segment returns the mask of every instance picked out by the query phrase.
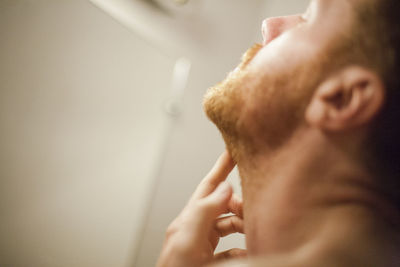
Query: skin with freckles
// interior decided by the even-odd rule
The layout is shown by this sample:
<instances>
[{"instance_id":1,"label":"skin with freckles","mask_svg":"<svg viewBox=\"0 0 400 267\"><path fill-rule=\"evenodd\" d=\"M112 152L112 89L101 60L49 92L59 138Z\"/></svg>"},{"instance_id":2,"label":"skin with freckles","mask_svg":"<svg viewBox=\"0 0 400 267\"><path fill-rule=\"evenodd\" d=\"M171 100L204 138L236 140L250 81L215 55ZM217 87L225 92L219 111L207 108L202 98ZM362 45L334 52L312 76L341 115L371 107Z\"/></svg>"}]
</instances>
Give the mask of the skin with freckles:
<instances>
[{"instance_id":1,"label":"skin with freckles","mask_svg":"<svg viewBox=\"0 0 400 267\"><path fill-rule=\"evenodd\" d=\"M359 34L362 24L358 18L358 10L370 4L375 0L313 0L305 14L267 19L262 23L263 44L257 44L248 50L238 68L223 81L207 91L204 100L205 113L221 132L229 153L238 167L242 183L243 199L243 231L246 235L247 259L223 263L213 261L210 256L198 266L261 266L265 267L318 266L383 266L391 267L400 266L400 216L398 207L392 196L399 193L382 183L383 178L371 171L365 160L365 149L372 124L386 104L387 90L383 74L384 64L368 64L370 58L385 58L384 51L376 50L376 55L364 55L361 48L370 46L368 41L360 44ZM171 246L170 254L180 258L179 246ZM209 220L216 220L222 210L215 208L220 212L213 213ZM183 235L197 231L190 226ZM189 260L184 263L188 266L195 264Z\"/></svg>"}]
</instances>

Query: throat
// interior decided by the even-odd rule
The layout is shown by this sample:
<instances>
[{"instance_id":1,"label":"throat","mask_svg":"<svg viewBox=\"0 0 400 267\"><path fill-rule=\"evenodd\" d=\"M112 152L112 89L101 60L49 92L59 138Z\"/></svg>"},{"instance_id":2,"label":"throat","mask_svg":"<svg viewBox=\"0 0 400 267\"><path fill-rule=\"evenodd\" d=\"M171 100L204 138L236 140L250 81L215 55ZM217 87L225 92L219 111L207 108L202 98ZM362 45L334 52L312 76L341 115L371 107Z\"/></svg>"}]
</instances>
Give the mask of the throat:
<instances>
[{"instance_id":1,"label":"throat","mask_svg":"<svg viewBox=\"0 0 400 267\"><path fill-rule=\"evenodd\" d=\"M374 179L347 154L328 143L323 146L311 145L301 141L298 146L293 146L273 155L253 157L248 161L239 161L238 165L241 178L244 203L245 228L248 253L253 256L282 254L295 252L314 243L334 244L347 241L338 239L337 236L354 240L362 238L367 239L378 231L382 232L391 225L397 224L398 213L382 191L374 184Z\"/></svg>"}]
</instances>

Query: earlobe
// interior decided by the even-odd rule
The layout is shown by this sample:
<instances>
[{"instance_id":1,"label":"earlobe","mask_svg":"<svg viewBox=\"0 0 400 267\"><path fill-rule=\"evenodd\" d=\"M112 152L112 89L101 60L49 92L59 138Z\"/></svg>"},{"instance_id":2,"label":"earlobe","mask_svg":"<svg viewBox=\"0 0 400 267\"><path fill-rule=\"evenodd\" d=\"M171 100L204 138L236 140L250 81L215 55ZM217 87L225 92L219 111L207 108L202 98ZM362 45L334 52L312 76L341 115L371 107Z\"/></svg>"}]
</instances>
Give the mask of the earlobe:
<instances>
[{"instance_id":1,"label":"earlobe","mask_svg":"<svg viewBox=\"0 0 400 267\"><path fill-rule=\"evenodd\" d=\"M384 101L384 86L379 76L374 72L364 68L358 67L349 67L332 76L326 81L321 84L317 89L313 98L306 112L306 119L310 125L329 131L342 131L361 126L368 123L379 113Z\"/></svg>"}]
</instances>

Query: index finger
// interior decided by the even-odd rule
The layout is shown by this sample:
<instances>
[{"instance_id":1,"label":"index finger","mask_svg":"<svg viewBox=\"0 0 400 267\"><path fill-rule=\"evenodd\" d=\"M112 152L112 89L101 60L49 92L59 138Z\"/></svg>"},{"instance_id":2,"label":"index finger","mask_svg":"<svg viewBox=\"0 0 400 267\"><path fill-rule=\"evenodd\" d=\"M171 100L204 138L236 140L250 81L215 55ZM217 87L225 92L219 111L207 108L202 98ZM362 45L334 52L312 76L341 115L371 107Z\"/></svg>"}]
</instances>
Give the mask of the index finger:
<instances>
[{"instance_id":1,"label":"index finger","mask_svg":"<svg viewBox=\"0 0 400 267\"><path fill-rule=\"evenodd\" d=\"M225 180L236 165L233 160L229 153L230 152L225 151L219 158L209 173L205 177L201 182L197 188L194 194L194 198L198 199L205 197L214 191L219 184Z\"/></svg>"}]
</instances>

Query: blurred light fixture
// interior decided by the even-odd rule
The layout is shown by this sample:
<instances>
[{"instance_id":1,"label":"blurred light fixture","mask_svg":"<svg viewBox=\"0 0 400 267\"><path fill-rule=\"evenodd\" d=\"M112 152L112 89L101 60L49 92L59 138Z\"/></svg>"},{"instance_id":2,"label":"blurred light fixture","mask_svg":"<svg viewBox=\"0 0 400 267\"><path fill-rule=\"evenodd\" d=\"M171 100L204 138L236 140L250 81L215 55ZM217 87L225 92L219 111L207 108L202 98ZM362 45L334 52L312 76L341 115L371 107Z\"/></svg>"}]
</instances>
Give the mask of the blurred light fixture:
<instances>
[{"instance_id":1,"label":"blurred light fixture","mask_svg":"<svg viewBox=\"0 0 400 267\"><path fill-rule=\"evenodd\" d=\"M163 9L167 8L165 11L172 8L173 9L175 9L177 7L182 7L188 4L189 0L141 0L149 4L154 7L158 8L159 9ZM130 0L133 1L138 1L136 0Z\"/></svg>"},{"instance_id":2,"label":"blurred light fixture","mask_svg":"<svg viewBox=\"0 0 400 267\"><path fill-rule=\"evenodd\" d=\"M177 60L174 67L172 79L171 91L170 96L165 105L165 110L170 116L175 117L179 116L182 111L183 101L183 97L186 89L190 74L191 68L191 61L187 58L182 57Z\"/></svg>"},{"instance_id":3,"label":"blurred light fixture","mask_svg":"<svg viewBox=\"0 0 400 267\"><path fill-rule=\"evenodd\" d=\"M189 1L187 0L174 0L175 3L179 5L183 5L187 3Z\"/></svg>"},{"instance_id":4,"label":"blurred light fixture","mask_svg":"<svg viewBox=\"0 0 400 267\"><path fill-rule=\"evenodd\" d=\"M193 5L199 1L179 0L141 0L144 2L148 4L161 10L165 11L170 14L177 15L190 13L193 9ZM133 1L139 1L137 0L130 0Z\"/></svg>"},{"instance_id":5,"label":"blurred light fixture","mask_svg":"<svg viewBox=\"0 0 400 267\"><path fill-rule=\"evenodd\" d=\"M109 14L122 24L168 53L178 54L180 56L188 53L183 51L192 51L194 47L200 43L198 40L200 34L198 29L199 19L195 20L191 18L198 16L198 11L203 4L203 1L175 0L88 0Z\"/></svg>"}]
</instances>

